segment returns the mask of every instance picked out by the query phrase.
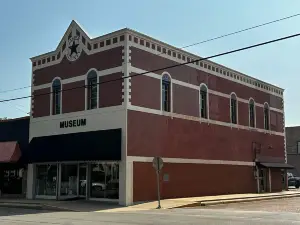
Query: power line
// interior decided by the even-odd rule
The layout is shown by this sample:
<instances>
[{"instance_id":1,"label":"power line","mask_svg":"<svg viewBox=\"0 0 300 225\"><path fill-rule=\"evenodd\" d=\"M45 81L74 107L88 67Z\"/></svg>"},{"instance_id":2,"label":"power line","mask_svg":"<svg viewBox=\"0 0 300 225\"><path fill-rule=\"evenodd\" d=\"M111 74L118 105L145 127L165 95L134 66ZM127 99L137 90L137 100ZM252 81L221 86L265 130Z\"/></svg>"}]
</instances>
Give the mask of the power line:
<instances>
[{"instance_id":1,"label":"power line","mask_svg":"<svg viewBox=\"0 0 300 225\"><path fill-rule=\"evenodd\" d=\"M296 14L278 19L264 23L247 28L233 32L219 36L201 41L199 42L184 46L178 49L183 49L188 48L193 46L202 44L208 42L212 41L226 37L236 34L240 33L257 28L271 24L285 20L290 19L294 17L300 16L300 13ZM32 87L30 84L29 86L19 87L21 88L10 89L2 91L0 91L0 93L5 93L28 88ZM156 55L160 55L165 53L160 53Z\"/></svg>"},{"instance_id":2,"label":"power line","mask_svg":"<svg viewBox=\"0 0 300 225\"><path fill-rule=\"evenodd\" d=\"M300 36L300 33L298 33L291 35L282 37L282 38L275 39L268 41L260 43L245 47L233 50L203 58L195 60L188 62L178 64L166 67L160 68L145 72L131 75L120 78L110 80L102 82L98 82L97 84L101 84L118 81L121 80L138 76L147 74L148 73L152 73L160 71L177 67L189 64L206 60L234 53L250 49L269 44L289 39ZM32 95L14 98L10 99L0 100L0 103L24 99L29 98L46 95L54 93L52 92L46 92L48 93L44 93L36 95ZM63 89L62 92L67 91L73 90L81 88L85 88L88 86L86 85L82 86L80 86L67 89Z\"/></svg>"},{"instance_id":3,"label":"power line","mask_svg":"<svg viewBox=\"0 0 300 225\"><path fill-rule=\"evenodd\" d=\"M181 47L181 49L187 48L190 47L201 44L212 41L219 39L236 34L240 33L257 28L268 25L285 20L295 17L300 16L300 13L299 13L297 14L296 14L282 18L271 21L261 24L257 25L247 28L233 32L219 36L212 38L199 42L192 44Z\"/></svg>"},{"instance_id":4,"label":"power line","mask_svg":"<svg viewBox=\"0 0 300 225\"><path fill-rule=\"evenodd\" d=\"M24 110L20 107L23 107L21 105L13 104L10 102L4 102L4 103L12 106L16 108L14 109L18 109L18 110L23 112L24 113L29 114L29 112Z\"/></svg>"},{"instance_id":5,"label":"power line","mask_svg":"<svg viewBox=\"0 0 300 225\"><path fill-rule=\"evenodd\" d=\"M26 86L18 88L5 90L4 91L0 91L0 93L5 93L14 91L18 90L27 89L25 88L29 88L32 86L30 85L28 86Z\"/></svg>"}]
</instances>

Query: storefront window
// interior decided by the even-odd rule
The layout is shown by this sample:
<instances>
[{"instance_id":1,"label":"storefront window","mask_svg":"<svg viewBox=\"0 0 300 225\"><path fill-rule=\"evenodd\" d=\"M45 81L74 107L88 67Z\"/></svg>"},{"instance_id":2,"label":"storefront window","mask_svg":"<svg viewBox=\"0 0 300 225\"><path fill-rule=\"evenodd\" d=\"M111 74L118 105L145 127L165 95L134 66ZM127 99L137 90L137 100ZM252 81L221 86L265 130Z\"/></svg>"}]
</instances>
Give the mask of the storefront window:
<instances>
[{"instance_id":1,"label":"storefront window","mask_svg":"<svg viewBox=\"0 0 300 225\"><path fill-rule=\"evenodd\" d=\"M57 165L55 164L50 164L46 165L37 165L36 168L36 195L55 196L56 196L56 192L57 176Z\"/></svg>"},{"instance_id":2,"label":"storefront window","mask_svg":"<svg viewBox=\"0 0 300 225\"><path fill-rule=\"evenodd\" d=\"M61 184L60 195L63 196L77 196L77 184L78 186L77 173L78 165L76 164L62 164L61 167Z\"/></svg>"},{"instance_id":3,"label":"storefront window","mask_svg":"<svg viewBox=\"0 0 300 225\"><path fill-rule=\"evenodd\" d=\"M95 164L91 164L91 184L90 189L91 187L90 195L91 193L91 198L99 198L118 199L119 197L119 167L118 163L99 163Z\"/></svg>"}]
</instances>

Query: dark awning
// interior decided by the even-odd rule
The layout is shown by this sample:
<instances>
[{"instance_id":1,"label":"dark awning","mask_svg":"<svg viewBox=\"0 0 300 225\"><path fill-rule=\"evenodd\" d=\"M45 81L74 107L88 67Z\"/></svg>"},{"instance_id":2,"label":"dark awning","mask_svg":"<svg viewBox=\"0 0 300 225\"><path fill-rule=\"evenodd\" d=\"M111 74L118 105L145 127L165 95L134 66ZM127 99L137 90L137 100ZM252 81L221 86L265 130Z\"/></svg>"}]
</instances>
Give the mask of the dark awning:
<instances>
[{"instance_id":1,"label":"dark awning","mask_svg":"<svg viewBox=\"0 0 300 225\"><path fill-rule=\"evenodd\" d=\"M272 168L287 169L292 169L295 167L293 166L285 163L267 162L259 162L258 165L259 166L267 168Z\"/></svg>"},{"instance_id":2,"label":"dark awning","mask_svg":"<svg viewBox=\"0 0 300 225\"><path fill-rule=\"evenodd\" d=\"M88 132L74 133L70 134L36 137L32 139L29 145L29 152L28 159L30 163L45 162L70 161L80 161L103 160L121 160L121 129L114 129L112 130L105 130Z\"/></svg>"},{"instance_id":3,"label":"dark awning","mask_svg":"<svg viewBox=\"0 0 300 225\"><path fill-rule=\"evenodd\" d=\"M0 163L13 163L17 162L20 158L21 156L21 152L18 144L16 141L13 141L9 142L0 142Z\"/></svg>"}]
</instances>

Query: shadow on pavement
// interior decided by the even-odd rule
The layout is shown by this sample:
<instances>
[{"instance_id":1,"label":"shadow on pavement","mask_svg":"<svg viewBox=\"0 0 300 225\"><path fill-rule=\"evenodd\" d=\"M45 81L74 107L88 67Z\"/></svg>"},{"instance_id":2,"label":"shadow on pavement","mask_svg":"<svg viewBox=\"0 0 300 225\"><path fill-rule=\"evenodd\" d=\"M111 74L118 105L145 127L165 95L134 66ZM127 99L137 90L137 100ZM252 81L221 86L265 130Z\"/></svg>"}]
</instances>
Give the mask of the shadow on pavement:
<instances>
[{"instance_id":1,"label":"shadow on pavement","mask_svg":"<svg viewBox=\"0 0 300 225\"><path fill-rule=\"evenodd\" d=\"M54 201L40 200L42 201L36 200L32 201L20 200L14 199L16 200L0 200L0 216L16 215L23 214L31 214L55 212L87 212L104 211L117 209L123 207L116 203L100 202L96 202L83 200L63 201Z\"/></svg>"}]
</instances>

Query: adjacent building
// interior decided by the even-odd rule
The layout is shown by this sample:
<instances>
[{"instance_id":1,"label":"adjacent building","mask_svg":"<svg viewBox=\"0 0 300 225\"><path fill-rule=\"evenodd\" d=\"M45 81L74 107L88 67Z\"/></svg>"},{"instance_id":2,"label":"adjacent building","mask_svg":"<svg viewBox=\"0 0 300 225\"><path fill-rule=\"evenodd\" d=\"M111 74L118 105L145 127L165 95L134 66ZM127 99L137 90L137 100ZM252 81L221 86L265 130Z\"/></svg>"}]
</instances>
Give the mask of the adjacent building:
<instances>
[{"instance_id":1,"label":"adjacent building","mask_svg":"<svg viewBox=\"0 0 300 225\"><path fill-rule=\"evenodd\" d=\"M30 155L28 159L27 198L65 199L80 198L95 200L116 201L123 205L129 205L135 202L153 200L157 198L156 175L152 165L153 156L163 157L164 165L160 174L161 184L160 189L162 198L170 198L237 193L280 191L286 187L284 180L285 169L290 167L286 162L284 124L283 89L207 60L202 60L197 56L130 29L124 29L95 38L90 38L74 20L54 51L32 58L32 94L29 138L30 144Z\"/></svg>"},{"instance_id":2,"label":"adjacent building","mask_svg":"<svg viewBox=\"0 0 300 225\"><path fill-rule=\"evenodd\" d=\"M290 170L295 176L300 176L300 126L297 126L293 127L287 127L285 128L286 136L286 143L287 155L287 159L289 164L294 166L294 168Z\"/></svg>"},{"instance_id":3,"label":"adjacent building","mask_svg":"<svg viewBox=\"0 0 300 225\"><path fill-rule=\"evenodd\" d=\"M0 192L2 197L18 197L18 198L26 196L26 189L27 171L29 136L29 123L30 119L28 115L28 117L24 117L15 119L10 119L0 120Z\"/></svg>"}]
</instances>

